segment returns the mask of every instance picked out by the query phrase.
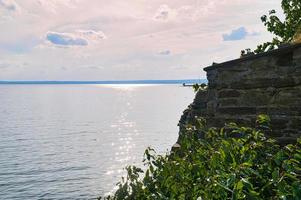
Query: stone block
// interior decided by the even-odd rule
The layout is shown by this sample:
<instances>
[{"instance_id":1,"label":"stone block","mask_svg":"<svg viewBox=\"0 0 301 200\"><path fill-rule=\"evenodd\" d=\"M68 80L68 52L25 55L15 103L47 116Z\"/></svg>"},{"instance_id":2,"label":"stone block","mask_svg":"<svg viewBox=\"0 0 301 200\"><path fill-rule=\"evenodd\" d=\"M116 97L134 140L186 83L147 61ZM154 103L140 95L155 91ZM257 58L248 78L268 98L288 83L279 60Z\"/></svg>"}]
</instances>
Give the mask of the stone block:
<instances>
[{"instance_id":1,"label":"stone block","mask_svg":"<svg viewBox=\"0 0 301 200\"><path fill-rule=\"evenodd\" d=\"M214 84L217 79L217 70L213 69L214 70L209 70L207 71L207 75L208 85L213 84Z\"/></svg>"},{"instance_id":2,"label":"stone block","mask_svg":"<svg viewBox=\"0 0 301 200\"><path fill-rule=\"evenodd\" d=\"M295 75L293 78L296 86L294 87L298 86L297 87L301 85L301 68L299 72L300 73L299 76L296 72Z\"/></svg>"},{"instance_id":3,"label":"stone block","mask_svg":"<svg viewBox=\"0 0 301 200\"><path fill-rule=\"evenodd\" d=\"M274 139L276 139L278 143L282 146L286 146L284 145L295 143L297 139L294 137L277 137Z\"/></svg>"},{"instance_id":4,"label":"stone block","mask_svg":"<svg viewBox=\"0 0 301 200\"><path fill-rule=\"evenodd\" d=\"M214 116L216 113L217 102L213 100L209 101L207 103L207 114L211 116Z\"/></svg>"},{"instance_id":5,"label":"stone block","mask_svg":"<svg viewBox=\"0 0 301 200\"><path fill-rule=\"evenodd\" d=\"M256 109L256 115L265 114L267 115L268 113L269 107L267 106L257 106Z\"/></svg>"},{"instance_id":6,"label":"stone block","mask_svg":"<svg viewBox=\"0 0 301 200\"><path fill-rule=\"evenodd\" d=\"M256 115L256 107L237 107L239 106L235 107L234 106L232 107L220 107L217 109L218 113L223 114L236 116L234 115Z\"/></svg>"},{"instance_id":7,"label":"stone block","mask_svg":"<svg viewBox=\"0 0 301 200\"><path fill-rule=\"evenodd\" d=\"M209 90L208 91L208 100L216 100L218 98L217 93L218 95L218 91L215 89L211 89Z\"/></svg>"},{"instance_id":8,"label":"stone block","mask_svg":"<svg viewBox=\"0 0 301 200\"><path fill-rule=\"evenodd\" d=\"M273 130L265 133L267 137L273 138L282 137L283 137L283 132L280 130Z\"/></svg>"},{"instance_id":9,"label":"stone block","mask_svg":"<svg viewBox=\"0 0 301 200\"><path fill-rule=\"evenodd\" d=\"M291 116L298 115L298 110L295 110L294 108L287 106L270 106L266 108L268 109L267 110L266 114L269 115L286 116Z\"/></svg>"},{"instance_id":10,"label":"stone block","mask_svg":"<svg viewBox=\"0 0 301 200\"><path fill-rule=\"evenodd\" d=\"M229 88L234 89L249 89L264 88L273 87L277 88L288 87L292 87L296 85L295 79L292 77L286 77L270 78L266 77L268 78L257 78L247 79L239 81L232 81Z\"/></svg>"},{"instance_id":11,"label":"stone block","mask_svg":"<svg viewBox=\"0 0 301 200\"><path fill-rule=\"evenodd\" d=\"M235 106L239 105L238 104L238 98L221 98L223 99L219 99L217 104L219 108L220 107Z\"/></svg>"},{"instance_id":12,"label":"stone block","mask_svg":"<svg viewBox=\"0 0 301 200\"><path fill-rule=\"evenodd\" d=\"M276 59L277 59L276 64L278 66L291 66L293 63L293 52L287 52L287 53L280 55L282 56L277 56Z\"/></svg>"},{"instance_id":13,"label":"stone block","mask_svg":"<svg viewBox=\"0 0 301 200\"><path fill-rule=\"evenodd\" d=\"M209 126L220 128L226 123L231 122L235 122L240 125L255 126L255 119L258 114L268 114L271 118L271 125L272 131L269 136L278 139L281 144L286 144L296 141L296 138L301 137L301 45L297 46L289 46L273 51L268 52L223 63L207 68L208 88L207 93L197 93L194 102L190 107L189 113L184 115L186 120L193 120L195 116L202 116L206 118Z\"/></svg>"},{"instance_id":14,"label":"stone block","mask_svg":"<svg viewBox=\"0 0 301 200\"><path fill-rule=\"evenodd\" d=\"M218 98L225 98L238 97L242 94L241 93L239 90L227 89L229 90L222 90L218 91Z\"/></svg>"},{"instance_id":15,"label":"stone block","mask_svg":"<svg viewBox=\"0 0 301 200\"><path fill-rule=\"evenodd\" d=\"M202 104L207 102L208 100L208 91L206 90L199 90L196 94L194 101L194 104Z\"/></svg>"},{"instance_id":16,"label":"stone block","mask_svg":"<svg viewBox=\"0 0 301 200\"><path fill-rule=\"evenodd\" d=\"M293 58L294 60L301 59L301 48L298 48L294 50L293 54Z\"/></svg>"},{"instance_id":17,"label":"stone block","mask_svg":"<svg viewBox=\"0 0 301 200\"><path fill-rule=\"evenodd\" d=\"M294 64L290 66L277 66L275 69L275 73L279 75L277 76L292 76L296 75L296 69L297 71L295 64Z\"/></svg>"},{"instance_id":18,"label":"stone block","mask_svg":"<svg viewBox=\"0 0 301 200\"><path fill-rule=\"evenodd\" d=\"M289 124L289 128L294 129L301 130L301 116L297 117L291 119ZM300 136L301 138L301 135Z\"/></svg>"},{"instance_id":19,"label":"stone block","mask_svg":"<svg viewBox=\"0 0 301 200\"><path fill-rule=\"evenodd\" d=\"M285 117L280 118L278 117L271 116L271 126L272 130L280 130L285 129L289 126L288 125L289 120Z\"/></svg>"},{"instance_id":20,"label":"stone block","mask_svg":"<svg viewBox=\"0 0 301 200\"><path fill-rule=\"evenodd\" d=\"M250 89L252 90L244 91L244 92L239 99L239 105L248 106L261 106L268 105L270 101L272 93L273 92L266 90L268 89Z\"/></svg>"},{"instance_id":21,"label":"stone block","mask_svg":"<svg viewBox=\"0 0 301 200\"><path fill-rule=\"evenodd\" d=\"M295 97L294 98L293 94L280 94L278 95L274 98L272 102L273 106L292 106L294 107L300 105L301 99L301 98Z\"/></svg>"},{"instance_id":22,"label":"stone block","mask_svg":"<svg viewBox=\"0 0 301 200\"><path fill-rule=\"evenodd\" d=\"M216 117L211 117L207 118L207 123L208 127L213 127L220 128L224 126L225 126L225 124L233 122L239 124L241 126L250 126L254 125L254 120L250 119L252 118L244 117L233 117L225 115L220 115Z\"/></svg>"}]
</instances>

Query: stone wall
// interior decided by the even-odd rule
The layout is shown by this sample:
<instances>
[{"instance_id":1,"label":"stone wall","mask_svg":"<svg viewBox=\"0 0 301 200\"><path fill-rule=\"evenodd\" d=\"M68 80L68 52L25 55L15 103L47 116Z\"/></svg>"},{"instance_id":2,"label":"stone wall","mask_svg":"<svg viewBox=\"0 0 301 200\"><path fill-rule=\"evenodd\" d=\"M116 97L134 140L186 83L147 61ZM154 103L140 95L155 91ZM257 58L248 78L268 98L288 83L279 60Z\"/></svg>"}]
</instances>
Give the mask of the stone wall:
<instances>
[{"instance_id":1,"label":"stone wall","mask_svg":"<svg viewBox=\"0 0 301 200\"><path fill-rule=\"evenodd\" d=\"M194 119L195 116L201 116L207 119L208 126L213 127L221 127L227 122L236 122L243 125L254 126L255 122L256 116L260 114L266 114L271 117L272 127L272 132L270 136L276 138L280 143L285 144L295 141L297 137L301 137L301 44L283 47L279 49L260 54L247 56L234 60L219 64L215 64L204 69L207 73L208 85L208 89L197 93L194 101L184 113L180 121L180 132L184 124Z\"/></svg>"}]
</instances>

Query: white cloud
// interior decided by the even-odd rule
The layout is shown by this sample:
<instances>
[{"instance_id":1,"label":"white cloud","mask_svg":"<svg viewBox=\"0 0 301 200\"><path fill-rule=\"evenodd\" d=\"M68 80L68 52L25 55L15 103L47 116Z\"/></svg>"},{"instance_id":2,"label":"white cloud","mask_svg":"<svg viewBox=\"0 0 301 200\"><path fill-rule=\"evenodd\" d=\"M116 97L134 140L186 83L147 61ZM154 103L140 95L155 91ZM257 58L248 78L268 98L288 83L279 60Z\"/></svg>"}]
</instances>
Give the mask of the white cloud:
<instances>
[{"instance_id":1,"label":"white cloud","mask_svg":"<svg viewBox=\"0 0 301 200\"><path fill-rule=\"evenodd\" d=\"M161 0L144 1L140 0L123 1L117 0L13 0L0 0L0 59L10 66L1 71L0 79L112 79L117 78L121 79L182 78L199 76L202 70L200 66L206 66L214 61L219 62L238 57L241 49L254 47L259 43L270 39L259 19L261 15L273 8L279 10L281 2L254 0L175 0L171 1ZM253 29L260 33L260 37L248 37L238 42L223 42L222 35L243 25L251 36ZM26 69L15 67L24 62L29 63ZM83 67L85 66L103 66L98 69Z\"/></svg>"},{"instance_id":2,"label":"white cloud","mask_svg":"<svg viewBox=\"0 0 301 200\"><path fill-rule=\"evenodd\" d=\"M89 30L78 30L73 33L66 33L52 32L48 32L46 36L46 40L55 45L64 46L87 46L87 45L99 42L101 40L106 39L106 37L103 32L99 31Z\"/></svg>"},{"instance_id":3,"label":"white cloud","mask_svg":"<svg viewBox=\"0 0 301 200\"><path fill-rule=\"evenodd\" d=\"M0 69L3 69L8 68L8 64L4 63L0 63Z\"/></svg>"},{"instance_id":4,"label":"white cloud","mask_svg":"<svg viewBox=\"0 0 301 200\"><path fill-rule=\"evenodd\" d=\"M46 39L53 44L57 45L68 46L84 46L88 45L88 41L83 38L75 36L74 34L67 33L49 32L48 32L46 36Z\"/></svg>"},{"instance_id":5,"label":"white cloud","mask_svg":"<svg viewBox=\"0 0 301 200\"><path fill-rule=\"evenodd\" d=\"M84 38L89 41L94 42L92 41L96 42L107 38L103 32L102 31L86 30L80 30L76 31L76 34Z\"/></svg>"},{"instance_id":6,"label":"white cloud","mask_svg":"<svg viewBox=\"0 0 301 200\"><path fill-rule=\"evenodd\" d=\"M256 36L260 34L256 32L254 32L250 33L245 27L242 27L235 29L230 32L231 33L223 34L223 40L226 41L233 41L246 39L247 36Z\"/></svg>"},{"instance_id":7,"label":"white cloud","mask_svg":"<svg viewBox=\"0 0 301 200\"><path fill-rule=\"evenodd\" d=\"M0 9L1 7L3 8L10 11L18 11L19 9L19 7L17 3L13 0L0 0Z\"/></svg>"},{"instance_id":8,"label":"white cloud","mask_svg":"<svg viewBox=\"0 0 301 200\"><path fill-rule=\"evenodd\" d=\"M161 51L157 54L162 55L170 55L171 53L171 51L169 50L163 50L165 51Z\"/></svg>"},{"instance_id":9,"label":"white cloud","mask_svg":"<svg viewBox=\"0 0 301 200\"><path fill-rule=\"evenodd\" d=\"M57 13L55 12L62 6L68 7L70 8L74 8L76 7L76 3L79 1L76 0L38 0L38 3L42 6L46 8L53 13Z\"/></svg>"},{"instance_id":10,"label":"white cloud","mask_svg":"<svg viewBox=\"0 0 301 200\"><path fill-rule=\"evenodd\" d=\"M159 21L163 21L165 22L175 18L177 14L177 11L173 9L171 9L168 5L164 4L162 5L160 5L160 6L156 12L156 13L153 18L154 20Z\"/></svg>"}]
</instances>

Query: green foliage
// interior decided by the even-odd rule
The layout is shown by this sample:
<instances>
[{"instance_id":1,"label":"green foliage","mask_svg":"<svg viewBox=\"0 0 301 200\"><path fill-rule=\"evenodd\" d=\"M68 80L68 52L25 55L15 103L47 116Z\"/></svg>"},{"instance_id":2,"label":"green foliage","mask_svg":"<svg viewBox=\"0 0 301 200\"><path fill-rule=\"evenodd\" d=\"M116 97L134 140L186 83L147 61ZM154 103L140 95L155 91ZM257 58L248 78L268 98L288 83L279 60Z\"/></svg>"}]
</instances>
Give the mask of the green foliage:
<instances>
[{"instance_id":1,"label":"green foliage","mask_svg":"<svg viewBox=\"0 0 301 200\"><path fill-rule=\"evenodd\" d=\"M200 84L200 85L196 83L195 85L194 83L193 87L192 85L194 92L197 92L199 89L204 90L208 87L207 86L205 83Z\"/></svg>"},{"instance_id":2,"label":"green foliage","mask_svg":"<svg viewBox=\"0 0 301 200\"><path fill-rule=\"evenodd\" d=\"M283 45L287 45L289 43L293 42L294 39L299 41L301 32L301 0L282 0L281 5L283 12L285 18L282 20L277 16L277 12L274 10L270 10L268 14L261 17L261 20L266 27L268 31L272 33L274 37L271 42L266 42L257 46L257 48L253 53L260 53L271 50L275 49ZM248 55L252 53L250 49L246 49L241 51L241 57Z\"/></svg>"},{"instance_id":3,"label":"green foliage","mask_svg":"<svg viewBox=\"0 0 301 200\"><path fill-rule=\"evenodd\" d=\"M258 129L263 130L270 130L270 124L271 120L269 116L267 115L262 114L258 116L256 120L256 125Z\"/></svg>"},{"instance_id":4,"label":"green foliage","mask_svg":"<svg viewBox=\"0 0 301 200\"><path fill-rule=\"evenodd\" d=\"M249 56L250 55L254 55L254 51L253 53L250 48L248 48L244 50L241 50L241 56L239 57Z\"/></svg>"},{"instance_id":5,"label":"green foliage","mask_svg":"<svg viewBox=\"0 0 301 200\"><path fill-rule=\"evenodd\" d=\"M301 139L296 143L298 144L281 147L273 140L266 138L261 128L269 125L270 121L268 117L264 115L260 115L257 120L257 128L239 127L235 123L231 123L219 130L211 128L207 129L202 118L196 120L197 124L187 126L186 130L182 137L179 149L166 155L157 155L154 150L150 148L146 149L144 163L146 166L146 171L134 166L127 167L127 176L118 184L119 188L112 196L104 197L108 200L127 200L144 199L148 200L197 199L229 199L233 200L244 199L279 199L294 200L301 199ZM197 134L201 131L205 134L201 139Z\"/></svg>"},{"instance_id":6,"label":"green foliage","mask_svg":"<svg viewBox=\"0 0 301 200\"><path fill-rule=\"evenodd\" d=\"M265 51L274 49L279 46L283 44L292 42L292 39L293 41L295 35L300 31L301 25L301 1L299 0L282 0L281 7L282 7L285 18L283 21L276 15L276 11L274 10L269 11L268 17L267 15L262 15L261 20L267 28L268 31L275 35L275 36L271 42L267 42L263 44L257 46L257 49L253 52L257 53L260 53Z\"/></svg>"}]
</instances>

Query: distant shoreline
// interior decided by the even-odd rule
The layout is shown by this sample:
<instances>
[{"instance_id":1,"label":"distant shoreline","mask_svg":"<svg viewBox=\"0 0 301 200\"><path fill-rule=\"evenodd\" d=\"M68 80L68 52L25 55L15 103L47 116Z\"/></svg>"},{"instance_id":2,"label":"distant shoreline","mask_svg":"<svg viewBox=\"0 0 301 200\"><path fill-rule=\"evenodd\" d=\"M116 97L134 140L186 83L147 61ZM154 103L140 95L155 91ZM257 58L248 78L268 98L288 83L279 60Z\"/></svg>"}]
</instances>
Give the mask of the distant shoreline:
<instances>
[{"instance_id":1,"label":"distant shoreline","mask_svg":"<svg viewBox=\"0 0 301 200\"><path fill-rule=\"evenodd\" d=\"M181 79L179 80L125 80L111 81L113 80L107 81L25 81L17 80L19 81L10 80L0 81L0 85L7 84L14 84L23 85L30 84L28 85L39 84L88 84L101 84L105 85L112 84L181 84L185 83L188 84L203 83L207 83L207 79Z\"/></svg>"}]
</instances>

